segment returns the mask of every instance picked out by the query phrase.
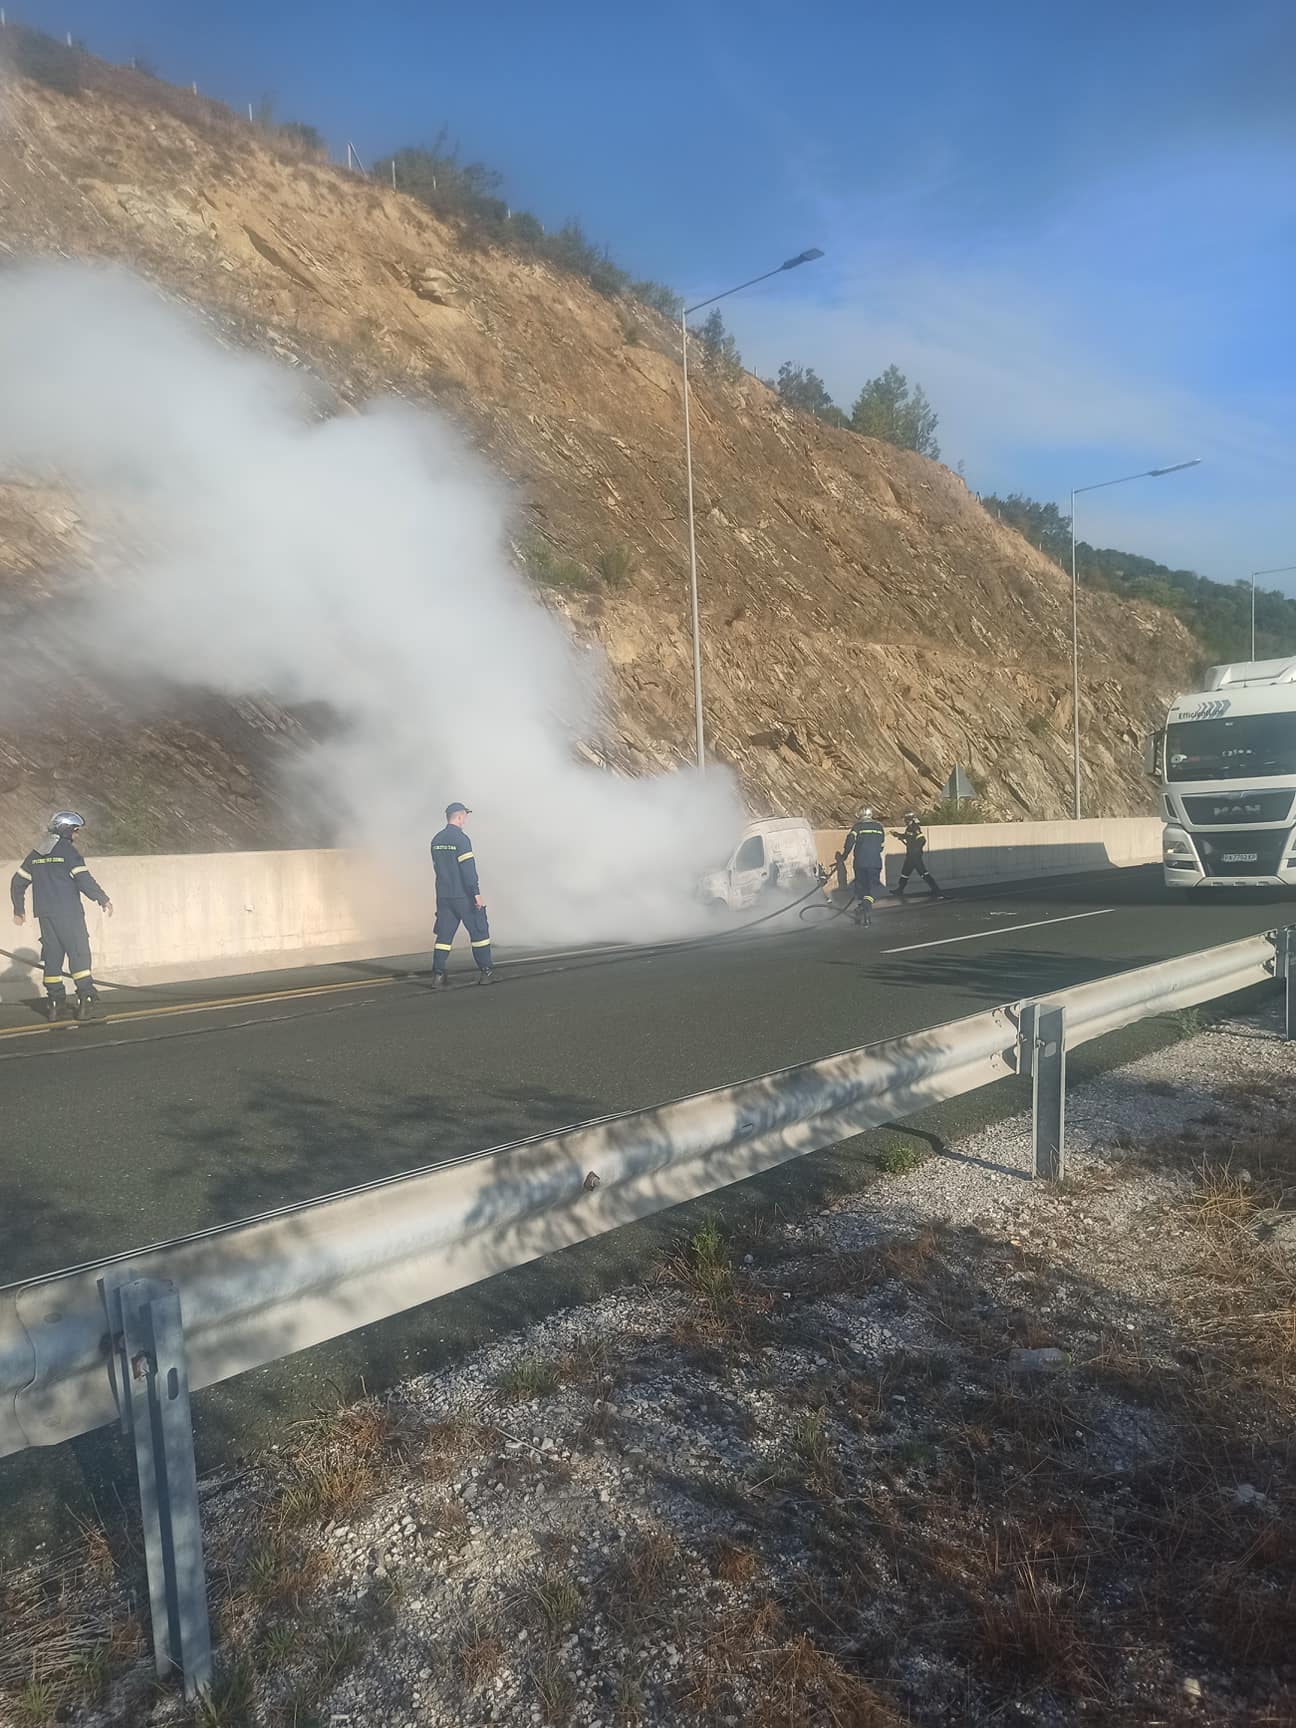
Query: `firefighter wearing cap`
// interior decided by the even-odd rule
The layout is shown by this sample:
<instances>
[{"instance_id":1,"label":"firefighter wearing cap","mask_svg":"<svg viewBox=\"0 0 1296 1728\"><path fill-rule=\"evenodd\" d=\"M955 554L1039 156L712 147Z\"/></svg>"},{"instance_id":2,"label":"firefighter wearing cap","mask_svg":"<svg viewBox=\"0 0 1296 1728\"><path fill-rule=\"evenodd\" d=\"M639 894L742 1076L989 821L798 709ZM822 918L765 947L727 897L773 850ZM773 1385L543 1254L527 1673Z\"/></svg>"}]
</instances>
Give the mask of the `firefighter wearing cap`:
<instances>
[{"instance_id":1,"label":"firefighter wearing cap","mask_svg":"<svg viewBox=\"0 0 1296 1728\"><path fill-rule=\"evenodd\" d=\"M943 898L936 880L926 866L925 855L926 837L920 820L915 811L908 811L906 815L904 830L891 832L905 844L905 857L894 894L900 898L904 896L911 874L915 874L927 884L931 898Z\"/></svg>"},{"instance_id":2,"label":"firefighter wearing cap","mask_svg":"<svg viewBox=\"0 0 1296 1728\"><path fill-rule=\"evenodd\" d=\"M855 906L854 917L857 923L868 924L877 894L880 890L885 832L870 806L865 807L859 818L845 836L840 855L844 863L853 867L853 898Z\"/></svg>"},{"instance_id":3,"label":"firefighter wearing cap","mask_svg":"<svg viewBox=\"0 0 1296 1728\"><path fill-rule=\"evenodd\" d=\"M21 927L26 920L26 895L30 886L34 912L40 927L47 1018L54 1024L61 1016L67 1003L62 968L67 963L76 987L78 1020L89 1020L98 1016L98 996L93 977L89 938L81 897L97 902L110 917L113 909L108 896L94 879L73 841L85 824L79 814L64 811L52 817L44 841L29 852L11 879L11 897L15 924Z\"/></svg>"},{"instance_id":4,"label":"firefighter wearing cap","mask_svg":"<svg viewBox=\"0 0 1296 1728\"><path fill-rule=\"evenodd\" d=\"M493 983L490 931L472 844L463 827L466 815L471 813L463 803L455 802L446 807L446 827L431 840L431 852L436 884L436 909L433 969L435 987L449 986L448 963L454 937L461 923L466 927L478 971L477 984Z\"/></svg>"}]
</instances>

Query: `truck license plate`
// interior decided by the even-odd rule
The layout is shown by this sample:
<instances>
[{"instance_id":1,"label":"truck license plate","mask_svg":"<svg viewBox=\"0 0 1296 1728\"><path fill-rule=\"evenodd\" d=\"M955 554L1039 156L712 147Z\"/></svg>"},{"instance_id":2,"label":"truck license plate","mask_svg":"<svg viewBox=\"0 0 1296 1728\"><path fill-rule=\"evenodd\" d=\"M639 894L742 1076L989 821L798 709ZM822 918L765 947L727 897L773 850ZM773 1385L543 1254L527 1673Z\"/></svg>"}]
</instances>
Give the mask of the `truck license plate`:
<instances>
[{"instance_id":1,"label":"truck license plate","mask_svg":"<svg viewBox=\"0 0 1296 1728\"><path fill-rule=\"evenodd\" d=\"M1226 864L1258 863L1258 852L1231 852L1222 855L1222 862Z\"/></svg>"}]
</instances>

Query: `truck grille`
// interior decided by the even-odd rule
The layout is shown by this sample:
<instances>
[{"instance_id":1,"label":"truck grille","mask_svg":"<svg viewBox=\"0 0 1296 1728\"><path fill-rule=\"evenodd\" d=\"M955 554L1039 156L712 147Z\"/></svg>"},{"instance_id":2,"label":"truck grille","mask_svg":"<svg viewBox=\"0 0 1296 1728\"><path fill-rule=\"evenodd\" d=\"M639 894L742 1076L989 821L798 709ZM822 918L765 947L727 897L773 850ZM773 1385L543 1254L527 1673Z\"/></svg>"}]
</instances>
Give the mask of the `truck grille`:
<instances>
[{"instance_id":1,"label":"truck grille","mask_svg":"<svg viewBox=\"0 0 1296 1728\"><path fill-rule=\"evenodd\" d=\"M1211 827L1232 825L1239 822L1256 823L1280 822L1286 820L1291 809L1293 794L1288 788L1250 793L1244 792L1186 796L1181 799L1188 821L1195 827Z\"/></svg>"},{"instance_id":2,"label":"truck grille","mask_svg":"<svg viewBox=\"0 0 1296 1728\"><path fill-rule=\"evenodd\" d=\"M1277 874L1290 834L1290 830L1274 831L1243 830L1230 832L1214 832L1209 837L1198 834L1193 838L1206 876L1271 876Z\"/></svg>"}]
</instances>

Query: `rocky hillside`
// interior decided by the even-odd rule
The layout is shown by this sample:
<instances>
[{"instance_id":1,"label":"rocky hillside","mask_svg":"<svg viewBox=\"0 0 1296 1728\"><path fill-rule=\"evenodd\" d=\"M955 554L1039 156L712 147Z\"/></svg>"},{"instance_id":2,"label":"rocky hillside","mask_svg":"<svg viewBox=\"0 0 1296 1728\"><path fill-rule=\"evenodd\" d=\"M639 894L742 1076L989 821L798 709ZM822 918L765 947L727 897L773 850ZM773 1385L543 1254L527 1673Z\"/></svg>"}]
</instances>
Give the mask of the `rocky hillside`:
<instances>
[{"instance_id":1,"label":"rocky hillside","mask_svg":"<svg viewBox=\"0 0 1296 1728\"><path fill-rule=\"evenodd\" d=\"M477 244L398 191L310 159L218 107L145 77L87 62L78 95L22 79L5 61L0 31L0 255L89 256L126 262L204 311L229 340L259 346L321 376L343 403L391 389L449 412L516 485L518 561L578 634L600 641L610 668L604 734L582 742L592 756L629 770L687 760L692 744L680 369L671 327L630 299L606 300L577 279ZM701 374L696 394L695 438L707 710L712 751L736 767L752 806L837 821L866 794L888 809L931 803L955 762L982 784L986 811L999 817L1060 815L1069 806L1070 590L1059 569L987 515L947 468L787 411L758 380ZM157 848L292 843L314 837L276 814L275 768L321 718L170 689L116 691L71 675L58 654L58 610L85 544L73 501L40 486L0 485L0 616L44 619L49 658L21 669L40 688L62 690L55 722L25 702L0 709L0 850L16 846L50 802L90 805L102 846ZM1147 809L1138 740L1188 674L1193 645L1163 610L1088 593L1081 597L1088 804L1095 815Z\"/></svg>"}]
</instances>

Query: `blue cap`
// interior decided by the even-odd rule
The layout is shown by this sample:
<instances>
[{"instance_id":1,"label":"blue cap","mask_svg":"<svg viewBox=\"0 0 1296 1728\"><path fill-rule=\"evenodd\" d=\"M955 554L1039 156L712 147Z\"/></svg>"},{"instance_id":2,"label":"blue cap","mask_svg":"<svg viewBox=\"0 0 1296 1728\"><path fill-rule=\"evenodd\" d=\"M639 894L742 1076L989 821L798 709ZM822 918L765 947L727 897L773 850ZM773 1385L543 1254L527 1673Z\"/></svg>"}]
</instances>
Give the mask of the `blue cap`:
<instances>
[{"instance_id":1,"label":"blue cap","mask_svg":"<svg viewBox=\"0 0 1296 1728\"><path fill-rule=\"evenodd\" d=\"M448 819L459 813L467 814L472 813L466 805L461 802L453 802L446 806L445 814Z\"/></svg>"}]
</instances>

